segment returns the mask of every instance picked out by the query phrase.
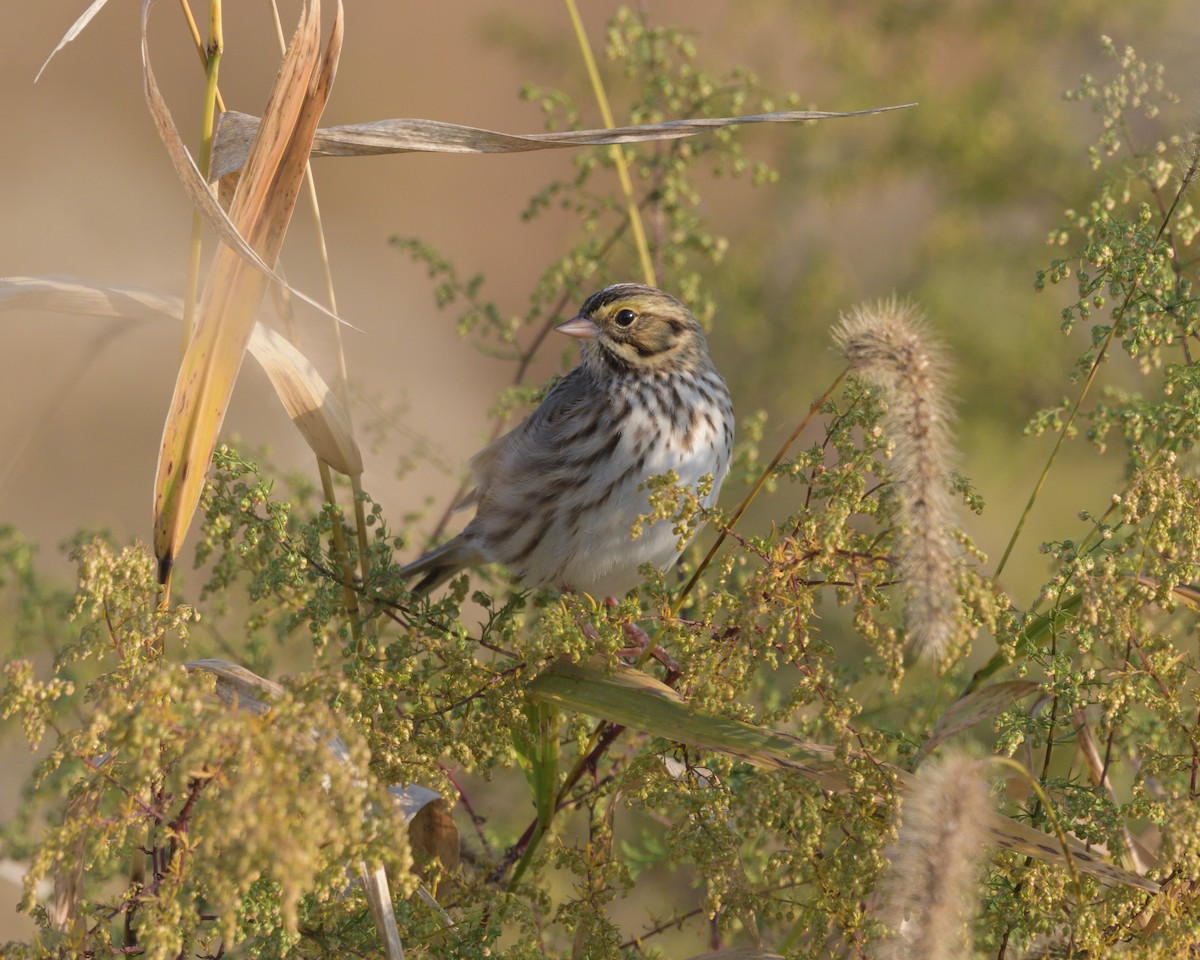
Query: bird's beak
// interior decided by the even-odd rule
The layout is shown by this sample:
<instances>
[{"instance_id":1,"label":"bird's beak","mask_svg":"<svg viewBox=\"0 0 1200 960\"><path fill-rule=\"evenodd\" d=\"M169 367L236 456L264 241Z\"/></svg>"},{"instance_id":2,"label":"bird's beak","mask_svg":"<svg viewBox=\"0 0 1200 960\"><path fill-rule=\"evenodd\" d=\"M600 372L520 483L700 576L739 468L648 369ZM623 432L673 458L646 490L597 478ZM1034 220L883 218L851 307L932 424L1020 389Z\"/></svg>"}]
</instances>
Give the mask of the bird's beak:
<instances>
[{"instance_id":1,"label":"bird's beak","mask_svg":"<svg viewBox=\"0 0 1200 960\"><path fill-rule=\"evenodd\" d=\"M595 339L600 333L600 328L593 320L583 314L579 314L554 328L557 332L581 339Z\"/></svg>"}]
</instances>

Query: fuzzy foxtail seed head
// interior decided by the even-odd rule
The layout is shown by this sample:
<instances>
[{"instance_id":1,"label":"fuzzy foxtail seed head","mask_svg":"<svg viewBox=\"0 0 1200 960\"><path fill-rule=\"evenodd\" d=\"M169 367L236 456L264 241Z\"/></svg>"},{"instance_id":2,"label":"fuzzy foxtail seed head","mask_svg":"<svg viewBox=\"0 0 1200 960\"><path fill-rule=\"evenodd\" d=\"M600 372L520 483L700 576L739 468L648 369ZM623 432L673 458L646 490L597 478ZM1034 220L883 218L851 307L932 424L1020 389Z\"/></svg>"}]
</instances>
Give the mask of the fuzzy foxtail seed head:
<instances>
[{"instance_id":1,"label":"fuzzy foxtail seed head","mask_svg":"<svg viewBox=\"0 0 1200 960\"><path fill-rule=\"evenodd\" d=\"M981 762L959 752L926 763L918 775L918 784L901 802L899 835L892 853L890 869L883 882L880 918L892 932L880 956L884 960L951 960L970 955L967 921L977 910L980 893L977 868L985 846L985 829L990 808L989 789Z\"/></svg>"},{"instance_id":2,"label":"fuzzy foxtail seed head","mask_svg":"<svg viewBox=\"0 0 1200 960\"><path fill-rule=\"evenodd\" d=\"M958 630L960 609L956 588L956 548L949 532L954 526L946 473L950 448L949 413L943 390L948 376L940 345L930 337L916 306L893 298L862 306L841 317L833 335L857 374L880 389L887 407L883 426L893 446L893 477L900 506L899 570L904 584L907 629L919 650L937 656L944 652Z\"/></svg>"}]
</instances>

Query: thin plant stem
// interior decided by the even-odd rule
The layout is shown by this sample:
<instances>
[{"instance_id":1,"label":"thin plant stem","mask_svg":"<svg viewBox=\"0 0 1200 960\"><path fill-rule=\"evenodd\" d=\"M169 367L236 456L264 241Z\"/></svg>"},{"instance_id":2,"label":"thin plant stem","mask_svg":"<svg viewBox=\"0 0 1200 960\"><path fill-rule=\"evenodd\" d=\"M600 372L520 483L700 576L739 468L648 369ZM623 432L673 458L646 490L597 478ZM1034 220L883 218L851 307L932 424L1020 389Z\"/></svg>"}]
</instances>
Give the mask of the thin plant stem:
<instances>
[{"instance_id":1,"label":"thin plant stem","mask_svg":"<svg viewBox=\"0 0 1200 960\"><path fill-rule=\"evenodd\" d=\"M305 169L305 185L315 225L319 256L329 309L332 316L338 315L335 287L311 161L307 161ZM369 574L369 561L364 500L360 476L351 477L360 568L364 586ZM333 335L336 345L337 371L334 386L348 423L352 425L352 415L348 384L348 369L340 324L333 320ZM276 0L272 0L271 6L278 43L281 53L286 51L286 40ZM353 609L347 606L347 610L357 622L357 597ZM346 563L344 573L346 584L353 583ZM328 465L321 463L323 487ZM350 596L354 592L351 584L347 588ZM340 537L340 531L335 536L335 543ZM345 557L343 542L341 556ZM332 504L336 501L326 498ZM332 491L331 483L327 489Z\"/></svg>"},{"instance_id":2,"label":"thin plant stem","mask_svg":"<svg viewBox=\"0 0 1200 960\"><path fill-rule=\"evenodd\" d=\"M772 460L760 475L691 578L677 597L672 606L671 617L677 616L684 600L731 531L763 488L773 472L792 446L849 373L849 367L842 370L822 395L810 406L809 411L778 450ZM600 721L593 730L587 745L566 777L560 790L558 799L551 812L552 816L582 771L609 726L608 721ZM522 856L510 885L516 882L542 833L548 824L540 830L536 830ZM633 666L640 668L652 654L666 626L665 619L655 636L642 652Z\"/></svg>"},{"instance_id":3,"label":"thin plant stem","mask_svg":"<svg viewBox=\"0 0 1200 960\"><path fill-rule=\"evenodd\" d=\"M771 461L760 474L750 490L736 509L728 524L723 526L716 540L673 602L669 613L672 619L678 616L684 602L730 533L765 486L771 475L798 438L808 427L816 415L849 373L850 367L843 369L825 391L810 407L807 413L784 443L780 447ZM654 638L641 653L634 665L640 668L652 654L668 624L665 619L657 630Z\"/></svg>"},{"instance_id":4,"label":"thin plant stem","mask_svg":"<svg viewBox=\"0 0 1200 960\"><path fill-rule=\"evenodd\" d=\"M1083 386L1066 420L1061 427L1055 444L994 573L993 580L998 580L1020 535L1062 445L1075 420L1084 399L1090 391L1099 368L1115 335L1120 322L1129 307L1142 279L1140 275L1132 283L1119 309L1115 312L1111 326L1089 370ZM1200 152L1192 160L1180 183L1170 207L1164 212L1162 222L1156 234L1156 242L1166 234L1183 195L1200 171Z\"/></svg>"},{"instance_id":5,"label":"thin plant stem","mask_svg":"<svg viewBox=\"0 0 1200 960\"><path fill-rule=\"evenodd\" d=\"M998 581L1044 485L1065 439L1072 427L1084 400L1090 391L1100 365L1106 357L1108 348L1115 335L1118 323L1115 317L1112 326L1101 346L1089 370L1083 386L1078 395L1067 418L1063 423L1054 446L1033 489L993 575L993 580ZM1118 316L1122 315L1136 290L1136 285L1129 292Z\"/></svg>"},{"instance_id":6,"label":"thin plant stem","mask_svg":"<svg viewBox=\"0 0 1200 960\"><path fill-rule=\"evenodd\" d=\"M343 523L340 514L335 514L331 527L331 533L333 552L333 560L340 572L342 583L343 604L350 621L351 631L356 643L361 639L360 612L358 602L358 596L353 584L353 573L345 542ZM331 466L318 458L318 464L324 501L333 508L337 506L336 492L333 483Z\"/></svg>"},{"instance_id":7,"label":"thin plant stem","mask_svg":"<svg viewBox=\"0 0 1200 960\"><path fill-rule=\"evenodd\" d=\"M790 436L784 442L750 489L714 542L671 606L671 618L677 617L684 601L724 542L726 537L742 518L779 465L792 447L833 393L850 372L850 367L846 367L814 402ZM634 663L634 668L641 668L652 655L666 627L666 619ZM581 757L576 766L582 766L583 761L594 749L605 729L606 721L602 720L595 727L588 741L587 749L581 752Z\"/></svg>"},{"instance_id":8,"label":"thin plant stem","mask_svg":"<svg viewBox=\"0 0 1200 960\"><path fill-rule=\"evenodd\" d=\"M614 161L626 205L628 217L644 278L647 285L654 287L658 285L643 224L635 197L627 163L622 147L615 144L609 148ZM575 0L564 0L572 23L588 75L606 128L611 129L616 126L609 103Z\"/></svg>"},{"instance_id":9,"label":"thin plant stem","mask_svg":"<svg viewBox=\"0 0 1200 960\"><path fill-rule=\"evenodd\" d=\"M1040 782L1033 777L1031 773L1016 760L1008 757L994 756L989 761L999 766L1008 767L1018 772L1029 785L1039 799L1062 849L1063 855L1078 898L1081 903L1084 899L1082 884L1076 868L1070 845L1060 820L1050 803L1050 799Z\"/></svg>"},{"instance_id":10,"label":"thin plant stem","mask_svg":"<svg viewBox=\"0 0 1200 960\"><path fill-rule=\"evenodd\" d=\"M806 415L776 453L773 459L761 473L751 489L735 511L728 524L722 528L716 540L674 601L672 608L672 616L677 615L683 603L732 530L761 491L774 471L792 446L812 421L815 416L848 374L851 368L847 367L840 373L821 396L811 406Z\"/></svg>"},{"instance_id":11,"label":"thin plant stem","mask_svg":"<svg viewBox=\"0 0 1200 960\"><path fill-rule=\"evenodd\" d=\"M200 59L201 65L207 69L209 59L205 46L189 4L188 0L180 0L180 6L194 44ZM226 108L223 98L218 89L215 89L215 101L219 112L225 112Z\"/></svg>"},{"instance_id":12,"label":"thin plant stem","mask_svg":"<svg viewBox=\"0 0 1200 960\"><path fill-rule=\"evenodd\" d=\"M205 68L206 76L201 122L201 132L198 156L198 168L207 180L210 164L216 111L225 109L218 87L219 64L223 53L223 25L221 0L209 0L209 42L204 45L187 0L180 0L184 16ZM194 330L202 251L203 219L198 209L193 209L183 312L181 354L186 351Z\"/></svg>"}]
</instances>

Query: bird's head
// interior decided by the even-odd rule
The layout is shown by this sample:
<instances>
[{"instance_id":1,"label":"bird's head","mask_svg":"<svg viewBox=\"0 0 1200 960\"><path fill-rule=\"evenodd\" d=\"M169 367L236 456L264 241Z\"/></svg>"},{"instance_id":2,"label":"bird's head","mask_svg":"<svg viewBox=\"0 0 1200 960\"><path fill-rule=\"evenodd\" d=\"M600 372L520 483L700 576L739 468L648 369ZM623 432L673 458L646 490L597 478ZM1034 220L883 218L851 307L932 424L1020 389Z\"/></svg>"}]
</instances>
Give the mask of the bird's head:
<instances>
[{"instance_id":1,"label":"bird's head","mask_svg":"<svg viewBox=\"0 0 1200 960\"><path fill-rule=\"evenodd\" d=\"M647 372L668 369L692 369L707 362L707 346L701 328L687 307L673 297L652 287L633 283L620 283L605 288L587 298L576 316L556 327L556 331L582 339L584 360L599 372Z\"/></svg>"}]
</instances>

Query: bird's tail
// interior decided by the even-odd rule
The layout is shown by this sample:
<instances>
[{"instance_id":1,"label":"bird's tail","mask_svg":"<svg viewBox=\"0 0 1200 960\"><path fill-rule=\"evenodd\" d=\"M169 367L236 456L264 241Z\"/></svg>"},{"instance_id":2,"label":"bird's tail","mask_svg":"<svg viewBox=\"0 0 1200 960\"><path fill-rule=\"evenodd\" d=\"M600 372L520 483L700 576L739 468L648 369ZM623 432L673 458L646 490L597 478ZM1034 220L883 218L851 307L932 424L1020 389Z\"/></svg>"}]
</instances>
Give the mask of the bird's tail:
<instances>
[{"instance_id":1,"label":"bird's tail","mask_svg":"<svg viewBox=\"0 0 1200 960\"><path fill-rule=\"evenodd\" d=\"M428 552L410 564L401 569L400 576L404 578L423 575L412 588L414 593L428 593L449 579L465 567L482 563L484 559L476 547L459 535L440 546Z\"/></svg>"}]
</instances>

